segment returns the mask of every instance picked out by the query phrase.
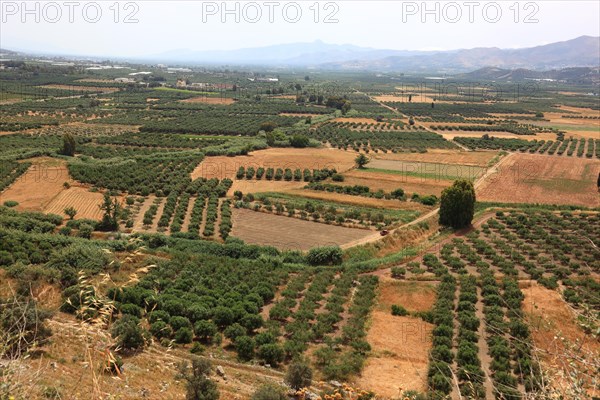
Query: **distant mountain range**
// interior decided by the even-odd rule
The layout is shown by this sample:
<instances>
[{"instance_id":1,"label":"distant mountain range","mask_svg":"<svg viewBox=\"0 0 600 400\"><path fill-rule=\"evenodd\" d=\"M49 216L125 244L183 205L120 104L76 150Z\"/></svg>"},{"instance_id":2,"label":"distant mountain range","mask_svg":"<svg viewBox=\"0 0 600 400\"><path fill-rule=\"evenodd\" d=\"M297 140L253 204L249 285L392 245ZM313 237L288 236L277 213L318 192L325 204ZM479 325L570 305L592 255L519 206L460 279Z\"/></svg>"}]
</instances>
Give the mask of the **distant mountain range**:
<instances>
[{"instance_id":1,"label":"distant mountain range","mask_svg":"<svg viewBox=\"0 0 600 400\"><path fill-rule=\"evenodd\" d=\"M515 79L525 70L540 71L549 71L585 67L596 68L600 67L600 37L582 36L571 40L523 49L477 48L446 51L414 51L367 48L348 44L342 45L328 44L321 41L275 45L263 47L216 51L195 51L180 49L144 57L129 58L122 61L196 65L237 66L303 67L342 71L362 71L453 74L463 73L484 68L491 68L477 73L491 75L499 75L498 79L507 74ZM0 49L0 53L15 55L15 53ZM69 56L80 60L82 56ZM565 72L572 75L574 71ZM537 79L545 79L538 77L531 77Z\"/></svg>"},{"instance_id":2,"label":"distant mountain range","mask_svg":"<svg viewBox=\"0 0 600 400\"><path fill-rule=\"evenodd\" d=\"M538 70L546 70L573 67L598 67L600 63L600 37L582 36L576 39L523 49L478 48L447 51L405 51L367 48L351 45L342 45L328 44L321 42L286 44L226 51L202 51L176 50L144 58L150 60L194 64L266 65L275 66L316 67L335 70L366 70L386 72L442 72L453 73L470 71L485 67L493 67L510 69L519 68Z\"/></svg>"},{"instance_id":3,"label":"distant mountain range","mask_svg":"<svg viewBox=\"0 0 600 400\"><path fill-rule=\"evenodd\" d=\"M452 75L452 77L462 79L474 81L492 81L503 82L534 81L555 81L566 82L576 84L585 84L600 85L600 67L573 67L543 71L539 71L521 68L515 69L507 69L492 67L485 67L471 72Z\"/></svg>"},{"instance_id":4,"label":"distant mountain range","mask_svg":"<svg viewBox=\"0 0 600 400\"><path fill-rule=\"evenodd\" d=\"M600 83L600 67L575 67L542 71L538 71L520 68L518 69L505 69L493 67L485 67L472 72L456 75L456 77L477 80L510 81L533 80L546 80L563 81L575 83Z\"/></svg>"}]
</instances>

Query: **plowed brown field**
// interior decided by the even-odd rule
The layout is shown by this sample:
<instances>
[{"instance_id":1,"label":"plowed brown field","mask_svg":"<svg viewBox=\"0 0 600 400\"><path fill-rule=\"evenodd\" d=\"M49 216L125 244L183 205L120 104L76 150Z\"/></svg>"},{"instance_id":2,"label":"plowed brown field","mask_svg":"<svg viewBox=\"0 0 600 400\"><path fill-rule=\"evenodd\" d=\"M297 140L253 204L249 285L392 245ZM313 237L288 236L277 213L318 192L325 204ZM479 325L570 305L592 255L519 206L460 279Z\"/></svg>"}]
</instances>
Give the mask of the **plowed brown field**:
<instances>
[{"instance_id":1,"label":"plowed brown field","mask_svg":"<svg viewBox=\"0 0 600 400\"><path fill-rule=\"evenodd\" d=\"M448 180L432 179L427 179L419 177L403 176L404 175L373 172L366 172L357 170L353 170L344 174L345 178L344 185L363 185L368 186L375 191L381 189L387 192L400 188L404 189L407 194L417 193L420 195L435 195L439 197L443 189L452 185L452 181Z\"/></svg>"},{"instance_id":2,"label":"plowed brown field","mask_svg":"<svg viewBox=\"0 0 600 400\"><path fill-rule=\"evenodd\" d=\"M228 105L234 103L235 100L231 98L209 97L207 96L202 96L198 97L195 97L187 99L181 100L181 102L186 103L196 103L215 104Z\"/></svg>"},{"instance_id":3,"label":"plowed brown field","mask_svg":"<svg viewBox=\"0 0 600 400\"><path fill-rule=\"evenodd\" d=\"M498 171L486 178L477 191L477 200L516 203L532 203L578 205L592 207L600 207L600 196L597 189L597 178L600 171L600 160L593 160L570 157L559 157L523 154L513 154L508 157Z\"/></svg>"},{"instance_id":4,"label":"plowed brown field","mask_svg":"<svg viewBox=\"0 0 600 400\"><path fill-rule=\"evenodd\" d=\"M485 167L497 153L490 151L472 151L431 149L424 153L379 153L374 156L375 159L388 160L394 160L416 162L422 162L446 164L472 165Z\"/></svg>"},{"instance_id":5,"label":"plowed brown field","mask_svg":"<svg viewBox=\"0 0 600 400\"><path fill-rule=\"evenodd\" d=\"M28 161L34 162L32 166L8 188L0 194L0 203L9 200L17 201L20 204L16 207L18 210L39 211L44 211L45 207L61 192L66 189L63 186L64 182L74 183L70 177L64 161L48 158L36 158Z\"/></svg>"},{"instance_id":6,"label":"plowed brown field","mask_svg":"<svg viewBox=\"0 0 600 400\"><path fill-rule=\"evenodd\" d=\"M275 148L253 152L247 156L229 157L224 156L208 157L192 172L192 180L199 177L224 179L229 178L235 180L230 192L240 190L245 193L252 192L279 191L283 189L301 188L307 184L303 182L269 181L265 179L248 181L235 179L236 173L240 166L249 167L279 168L302 169L311 169L335 168L338 172L346 171L354 166L355 154L336 149L323 148L311 149Z\"/></svg>"},{"instance_id":7,"label":"plowed brown field","mask_svg":"<svg viewBox=\"0 0 600 400\"><path fill-rule=\"evenodd\" d=\"M307 250L313 247L331 245L341 245L372 234L370 230L357 229L319 223L243 209L233 209L232 218L233 224L232 235L252 244L269 245L282 249Z\"/></svg>"},{"instance_id":8,"label":"plowed brown field","mask_svg":"<svg viewBox=\"0 0 600 400\"><path fill-rule=\"evenodd\" d=\"M74 207L77 211L76 219L89 219L100 220L102 217L102 212L99 208L99 206L102 202L103 194L99 192L90 192L87 188L79 187L73 187L62 191L50 201L50 203L44 208L43 212L56 214L64 216L64 209L68 207Z\"/></svg>"}]
</instances>

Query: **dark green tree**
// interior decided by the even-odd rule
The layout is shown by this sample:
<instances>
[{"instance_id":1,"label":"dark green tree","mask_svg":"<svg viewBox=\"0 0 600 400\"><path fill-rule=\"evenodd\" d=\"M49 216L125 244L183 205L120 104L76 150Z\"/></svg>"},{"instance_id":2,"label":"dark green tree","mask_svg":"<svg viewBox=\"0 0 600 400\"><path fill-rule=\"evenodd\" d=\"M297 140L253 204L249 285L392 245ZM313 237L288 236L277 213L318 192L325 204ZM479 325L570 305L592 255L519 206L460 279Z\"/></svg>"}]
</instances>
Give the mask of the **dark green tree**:
<instances>
[{"instance_id":1,"label":"dark green tree","mask_svg":"<svg viewBox=\"0 0 600 400\"><path fill-rule=\"evenodd\" d=\"M113 337L117 339L117 348L127 351L139 350L143 348L146 342L145 333L140 324L140 319L132 315L126 314L123 317L116 321L112 328L111 333Z\"/></svg>"},{"instance_id":2,"label":"dark green tree","mask_svg":"<svg viewBox=\"0 0 600 400\"><path fill-rule=\"evenodd\" d=\"M64 209L64 213L71 219L69 220L73 220L74 216L77 214L77 210L73 207L72 206Z\"/></svg>"},{"instance_id":3,"label":"dark green tree","mask_svg":"<svg viewBox=\"0 0 600 400\"><path fill-rule=\"evenodd\" d=\"M370 162L369 158L364 154L360 154L360 155L356 157L354 161L355 161L356 166L360 169L364 168L364 166Z\"/></svg>"},{"instance_id":4,"label":"dark green tree","mask_svg":"<svg viewBox=\"0 0 600 400\"><path fill-rule=\"evenodd\" d=\"M290 140L290 143L292 147L297 148L306 148L309 144L309 138L304 135L299 134L295 134Z\"/></svg>"},{"instance_id":5,"label":"dark green tree","mask_svg":"<svg viewBox=\"0 0 600 400\"><path fill-rule=\"evenodd\" d=\"M73 135L69 133L67 133L63 135L63 146L60 153L63 155L69 156L73 156L75 155L76 147L76 143L75 139Z\"/></svg>"},{"instance_id":6,"label":"dark green tree","mask_svg":"<svg viewBox=\"0 0 600 400\"><path fill-rule=\"evenodd\" d=\"M114 231L118 230L118 219L121 212L121 206L117 199L118 198L111 199L110 194L105 191L102 204L98 206L103 212L103 216L99 225L98 223L97 229L101 231Z\"/></svg>"},{"instance_id":7,"label":"dark green tree","mask_svg":"<svg viewBox=\"0 0 600 400\"><path fill-rule=\"evenodd\" d=\"M346 115L347 113L351 108L351 102L349 101L345 101L341 108L341 111L343 115Z\"/></svg>"},{"instance_id":8,"label":"dark green tree","mask_svg":"<svg viewBox=\"0 0 600 400\"><path fill-rule=\"evenodd\" d=\"M259 129L266 132L272 132L276 127L277 129L277 124L271 121L266 121L261 124Z\"/></svg>"},{"instance_id":9,"label":"dark green tree","mask_svg":"<svg viewBox=\"0 0 600 400\"><path fill-rule=\"evenodd\" d=\"M452 227L456 229L462 228L470 225L474 215L474 208L476 199L475 190L472 182L465 180L456 180L451 187L444 189L441 196L441 202L439 216L439 220L440 224Z\"/></svg>"}]
</instances>

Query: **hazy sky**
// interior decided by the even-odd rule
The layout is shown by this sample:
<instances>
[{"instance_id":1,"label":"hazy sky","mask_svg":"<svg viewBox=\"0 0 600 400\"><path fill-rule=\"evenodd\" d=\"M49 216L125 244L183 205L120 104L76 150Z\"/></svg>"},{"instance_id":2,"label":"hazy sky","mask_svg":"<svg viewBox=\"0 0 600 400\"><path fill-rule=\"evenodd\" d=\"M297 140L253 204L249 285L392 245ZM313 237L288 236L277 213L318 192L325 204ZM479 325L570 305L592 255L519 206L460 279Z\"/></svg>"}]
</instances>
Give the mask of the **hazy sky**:
<instances>
[{"instance_id":1,"label":"hazy sky","mask_svg":"<svg viewBox=\"0 0 600 400\"><path fill-rule=\"evenodd\" d=\"M378 48L418 50L449 49L496 46L504 48L527 47L569 39L582 35L600 36L600 4L597 0L587 1L548 0L531 2L499 1L429 1L425 2L344 0L331 2L307 0L291 1L171 1L151 0L116 3L112 0L86 1L14 1L0 0L0 48L105 56L135 56L152 55L175 49L207 50L244 48L275 44L321 40L328 43L349 44Z\"/></svg>"}]
</instances>

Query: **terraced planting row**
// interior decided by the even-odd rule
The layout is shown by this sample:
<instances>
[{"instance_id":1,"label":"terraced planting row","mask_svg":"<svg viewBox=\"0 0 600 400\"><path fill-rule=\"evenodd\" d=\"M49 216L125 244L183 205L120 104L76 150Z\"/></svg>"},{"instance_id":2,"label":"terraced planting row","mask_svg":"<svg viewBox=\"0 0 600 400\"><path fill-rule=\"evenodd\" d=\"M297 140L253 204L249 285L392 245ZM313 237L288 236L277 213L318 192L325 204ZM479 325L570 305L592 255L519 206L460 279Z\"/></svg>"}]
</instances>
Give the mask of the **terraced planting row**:
<instances>
[{"instance_id":1,"label":"terraced planting row","mask_svg":"<svg viewBox=\"0 0 600 400\"><path fill-rule=\"evenodd\" d=\"M262 123L269 121L274 123L278 126L291 126L300 120L299 118L282 116L268 116L226 115L212 115L200 114L196 112L188 112L180 111L177 115L177 119L165 118L147 122L139 129L143 132L166 133L183 133L202 134L225 135L234 135L255 136L259 131Z\"/></svg>"},{"instance_id":2,"label":"terraced planting row","mask_svg":"<svg viewBox=\"0 0 600 400\"><path fill-rule=\"evenodd\" d=\"M264 212L323 223L351 227L356 227L370 229L378 229L400 222L405 223L411 221L419 215L421 211L415 210L392 209L358 206L353 206L331 201L316 200L275 193L266 193L255 196L251 194L245 195L242 199L235 202L233 207L250 209L256 211Z\"/></svg>"},{"instance_id":3,"label":"terraced planting row","mask_svg":"<svg viewBox=\"0 0 600 400\"><path fill-rule=\"evenodd\" d=\"M297 168L293 170L290 168L276 168L268 167L240 166L236 174L236 179L240 180L244 179L249 180L253 179L260 180L264 178L266 180L274 180L279 181L283 180L288 181L293 181L316 182L324 180L337 174L336 169L312 169L314 170L306 169L302 170Z\"/></svg>"},{"instance_id":4,"label":"terraced planting row","mask_svg":"<svg viewBox=\"0 0 600 400\"><path fill-rule=\"evenodd\" d=\"M535 115L536 112L528 109L521 103L504 103L500 102L487 104L477 103L459 104L431 103L385 102L386 105L396 109L402 113L409 116L417 117L421 120L425 120L439 122L463 122L465 118L477 118L494 119L499 118L491 114L506 114Z\"/></svg>"},{"instance_id":5,"label":"terraced planting row","mask_svg":"<svg viewBox=\"0 0 600 400\"><path fill-rule=\"evenodd\" d=\"M316 271L305 271L292 278L285 289L281 292L282 298L269 309L269 320L266 325L276 338L284 338L283 349L287 358L292 358L302 354L312 347L318 346L314 352L314 362L326 379L345 379L361 370L370 346L365 340L366 334L366 321L374 300L378 279L372 276L358 276L357 272L352 270L335 270L330 268Z\"/></svg>"},{"instance_id":6,"label":"terraced planting row","mask_svg":"<svg viewBox=\"0 0 600 400\"><path fill-rule=\"evenodd\" d=\"M454 141L473 150L478 149L516 151L561 156L561 155L591 158L595 157L600 159L600 139L584 138L577 139L573 138L553 141L551 140L535 140L529 141L518 139L514 139L490 137L475 138L465 137L455 137Z\"/></svg>"},{"instance_id":7,"label":"terraced planting row","mask_svg":"<svg viewBox=\"0 0 600 400\"><path fill-rule=\"evenodd\" d=\"M9 186L28 170L32 164L28 162L19 163L15 161L0 161L0 192L7 188Z\"/></svg>"},{"instance_id":8,"label":"terraced planting row","mask_svg":"<svg viewBox=\"0 0 600 400\"><path fill-rule=\"evenodd\" d=\"M399 120L387 120L389 121L365 122L337 121L332 121L327 124L336 128L343 129L347 129L359 131L394 131L408 129L412 129L412 125L407 125L403 122Z\"/></svg>"},{"instance_id":9,"label":"terraced planting row","mask_svg":"<svg viewBox=\"0 0 600 400\"><path fill-rule=\"evenodd\" d=\"M142 218L142 230L151 230L173 234L183 232L187 238L214 238L216 226L219 231L219 236L223 239L227 238L232 227L231 219L230 200L221 201L220 198L229 188L231 181L225 180L220 182L215 179L203 180L200 185L196 187L193 193L173 191L165 199L157 197L140 218Z\"/></svg>"},{"instance_id":10,"label":"terraced planting row","mask_svg":"<svg viewBox=\"0 0 600 400\"><path fill-rule=\"evenodd\" d=\"M134 133L135 129L129 126L90 124L65 124L63 123L59 126L55 126L45 127L35 132L37 134L55 136L62 136L65 134L70 134L77 137L85 137L89 138L104 137L117 137L121 136L126 137L129 135Z\"/></svg>"},{"instance_id":11,"label":"terraced planting row","mask_svg":"<svg viewBox=\"0 0 600 400\"><path fill-rule=\"evenodd\" d=\"M478 132L505 132L512 133L516 135L534 135L538 133L553 131L553 129L530 124L522 124L513 122L511 123L507 123L479 125L431 125L430 128L437 131L455 131Z\"/></svg>"},{"instance_id":12,"label":"terraced planting row","mask_svg":"<svg viewBox=\"0 0 600 400\"><path fill-rule=\"evenodd\" d=\"M541 372L532 355L531 335L522 312L523 294L517 281L524 278L533 279L550 289L560 289L565 300L580 311L579 323L587 333L597 329L598 289L597 277L600 272L600 250L594 245L600 241L600 217L597 213L577 212L565 212L511 211L498 213L463 238L456 238L442 246L438 253L428 253L420 261L409 263L409 270L416 277L426 271L442 279L438 289L438 298L431 315L432 321L435 325L428 378L429 386L436 398L443 398L459 388L463 398L484 399L494 397L498 399L524 399L526 393L535 393L543 382ZM485 324L484 341L480 335L479 324ZM480 354L487 354L491 360L484 365ZM456 286L461 289L456 299Z\"/></svg>"},{"instance_id":13,"label":"terraced planting row","mask_svg":"<svg viewBox=\"0 0 600 400\"><path fill-rule=\"evenodd\" d=\"M168 195L173 191L189 190L193 193L193 185L191 181L190 174L202 158L202 154L159 154L152 156L132 158L131 159L83 160L74 161L69 163L69 172L73 178L81 182L91 184L98 187L146 196L152 193L159 195Z\"/></svg>"},{"instance_id":14,"label":"terraced planting row","mask_svg":"<svg viewBox=\"0 0 600 400\"><path fill-rule=\"evenodd\" d=\"M346 150L350 149L357 151L362 150L367 151L371 150L376 151L389 152L407 151L416 152L424 152L428 149L454 149L456 145L433 132L415 131L402 132L401 134L395 134L388 132L376 132L354 131L347 129L337 128L329 124L327 124L310 131L315 139L317 139L324 143L329 143L331 146Z\"/></svg>"}]
</instances>

